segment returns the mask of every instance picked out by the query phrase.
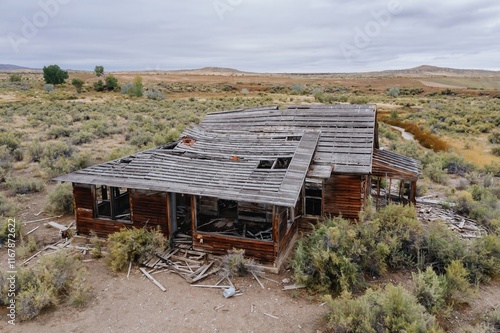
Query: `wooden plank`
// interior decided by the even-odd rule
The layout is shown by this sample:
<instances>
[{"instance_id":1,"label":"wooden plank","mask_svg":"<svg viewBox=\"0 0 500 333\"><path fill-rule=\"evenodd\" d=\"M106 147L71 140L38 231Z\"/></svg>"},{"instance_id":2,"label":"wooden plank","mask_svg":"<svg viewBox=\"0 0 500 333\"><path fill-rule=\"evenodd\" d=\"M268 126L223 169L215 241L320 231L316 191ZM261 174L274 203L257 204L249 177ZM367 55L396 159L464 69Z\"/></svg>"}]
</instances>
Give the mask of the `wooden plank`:
<instances>
[{"instance_id":1,"label":"wooden plank","mask_svg":"<svg viewBox=\"0 0 500 333\"><path fill-rule=\"evenodd\" d=\"M166 291L166 288L160 283L151 275L143 268L141 267L140 269L143 274L164 292Z\"/></svg>"}]
</instances>

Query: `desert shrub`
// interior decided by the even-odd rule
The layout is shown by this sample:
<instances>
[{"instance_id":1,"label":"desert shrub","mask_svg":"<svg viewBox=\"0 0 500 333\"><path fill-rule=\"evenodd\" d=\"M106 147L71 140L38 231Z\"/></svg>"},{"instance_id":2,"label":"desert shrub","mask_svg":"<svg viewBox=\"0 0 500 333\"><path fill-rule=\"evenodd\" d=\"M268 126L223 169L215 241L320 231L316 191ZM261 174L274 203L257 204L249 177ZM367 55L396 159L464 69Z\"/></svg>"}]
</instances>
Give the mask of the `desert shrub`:
<instances>
[{"instance_id":1,"label":"desert shrub","mask_svg":"<svg viewBox=\"0 0 500 333\"><path fill-rule=\"evenodd\" d=\"M75 145L79 145L81 144L88 143L95 139L95 137L93 133L86 131L79 131L71 135L71 143Z\"/></svg>"},{"instance_id":2,"label":"desert shrub","mask_svg":"<svg viewBox=\"0 0 500 333\"><path fill-rule=\"evenodd\" d=\"M493 131L488 137L488 141L493 144L500 144L500 131L496 130L497 131Z\"/></svg>"},{"instance_id":3,"label":"desert shrub","mask_svg":"<svg viewBox=\"0 0 500 333\"><path fill-rule=\"evenodd\" d=\"M71 134L73 130L71 128L64 126L52 126L48 131L47 133L49 138L54 139L56 139L64 137L69 137Z\"/></svg>"},{"instance_id":4,"label":"desert shrub","mask_svg":"<svg viewBox=\"0 0 500 333\"><path fill-rule=\"evenodd\" d=\"M386 93L387 96L393 97L397 97L400 93L400 89L397 87L389 87L391 88L387 88Z\"/></svg>"},{"instance_id":5,"label":"desert shrub","mask_svg":"<svg viewBox=\"0 0 500 333\"><path fill-rule=\"evenodd\" d=\"M500 276L500 237L493 235L486 235L473 241L463 261L466 268L469 273L469 280L476 283L479 282L483 282Z\"/></svg>"},{"instance_id":6,"label":"desert shrub","mask_svg":"<svg viewBox=\"0 0 500 333\"><path fill-rule=\"evenodd\" d=\"M35 238L31 235L29 235L27 240L25 240L22 236L21 238L21 242L18 242L17 248L16 249L16 253L19 257L20 258L24 258L35 251L37 248L37 244Z\"/></svg>"},{"instance_id":7,"label":"desert shrub","mask_svg":"<svg viewBox=\"0 0 500 333\"><path fill-rule=\"evenodd\" d=\"M485 332L488 333L492 333L500 331L500 310L494 310L484 316L485 326Z\"/></svg>"},{"instance_id":8,"label":"desert shrub","mask_svg":"<svg viewBox=\"0 0 500 333\"><path fill-rule=\"evenodd\" d=\"M47 92L52 92L56 90L53 84L45 84L44 86L44 90Z\"/></svg>"},{"instance_id":9,"label":"desert shrub","mask_svg":"<svg viewBox=\"0 0 500 333\"><path fill-rule=\"evenodd\" d=\"M126 83L121 86L121 93L124 94L128 94L129 88L130 90L133 86L133 84L131 83Z\"/></svg>"},{"instance_id":10,"label":"desert shrub","mask_svg":"<svg viewBox=\"0 0 500 333\"><path fill-rule=\"evenodd\" d=\"M294 277L297 282L304 284L310 289L318 291L339 293L343 291L360 290L365 286L361 264L363 257L367 257L367 251L356 229L357 227L341 217L335 217L327 220L317 226L310 235L299 240L295 255L291 262L294 270ZM373 262L373 267L383 266L383 260L376 260L379 258L371 258ZM382 258L387 254L388 250L382 245L379 250ZM362 226L373 226L373 224L367 223Z\"/></svg>"},{"instance_id":11,"label":"desert shrub","mask_svg":"<svg viewBox=\"0 0 500 333\"><path fill-rule=\"evenodd\" d=\"M40 142L38 140L34 140L28 147L28 152L30 156L30 160L33 162L39 162L43 155L44 151L44 149Z\"/></svg>"},{"instance_id":12,"label":"desert shrub","mask_svg":"<svg viewBox=\"0 0 500 333\"><path fill-rule=\"evenodd\" d=\"M155 89L150 89L146 91L146 96L148 99L155 100L164 100L165 98L164 94L159 90Z\"/></svg>"},{"instance_id":13,"label":"desert shrub","mask_svg":"<svg viewBox=\"0 0 500 333\"><path fill-rule=\"evenodd\" d=\"M30 178L20 178L15 177L7 179L6 184L10 194L14 195L21 194L34 193L43 191L45 188L45 184L42 180L38 179Z\"/></svg>"},{"instance_id":14,"label":"desert shrub","mask_svg":"<svg viewBox=\"0 0 500 333\"><path fill-rule=\"evenodd\" d=\"M138 76L134 79L134 81L131 87L128 88L127 93L129 96L134 97L139 97L143 96L143 89L142 78Z\"/></svg>"},{"instance_id":15,"label":"desert shrub","mask_svg":"<svg viewBox=\"0 0 500 333\"><path fill-rule=\"evenodd\" d=\"M233 249L228 251L228 253L222 257L221 264L221 270L220 275L225 277L244 276L249 273L256 270L255 262L253 259L245 257L245 250L241 249Z\"/></svg>"},{"instance_id":16,"label":"desert shrub","mask_svg":"<svg viewBox=\"0 0 500 333\"><path fill-rule=\"evenodd\" d=\"M349 293L345 293L340 297L334 300L329 296L325 297L331 311L327 316L327 328L333 332L361 332L366 333L389 332L444 332L437 324L434 317L426 312L425 308L419 304L416 298L402 287L389 284L384 289L378 290L368 289L366 293L362 296L354 299Z\"/></svg>"},{"instance_id":17,"label":"desert shrub","mask_svg":"<svg viewBox=\"0 0 500 333\"><path fill-rule=\"evenodd\" d=\"M491 153L496 156L500 156L500 145L498 146L496 146L491 149Z\"/></svg>"},{"instance_id":18,"label":"desert shrub","mask_svg":"<svg viewBox=\"0 0 500 333\"><path fill-rule=\"evenodd\" d=\"M148 132L137 132L139 133L134 133L132 137L130 139L130 144L131 144L140 148L146 146L152 142L153 142L153 137L152 133Z\"/></svg>"},{"instance_id":19,"label":"desert shrub","mask_svg":"<svg viewBox=\"0 0 500 333\"><path fill-rule=\"evenodd\" d=\"M14 234L16 242L20 240L21 238L21 223L17 221L13 223L7 219L3 219L1 222L0 229L0 243L4 243L8 240L9 234Z\"/></svg>"},{"instance_id":20,"label":"desert shrub","mask_svg":"<svg viewBox=\"0 0 500 333\"><path fill-rule=\"evenodd\" d=\"M0 193L0 216L11 216L15 213L16 209L16 207L14 203L12 203L8 198L7 199L3 193ZM0 231L0 240L1 238L2 233Z\"/></svg>"},{"instance_id":21,"label":"desert shrub","mask_svg":"<svg viewBox=\"0 0 500 333\"><path fill-rule=\"evenodd\" d=\"M296 83L292 85L291 89L293 94L298 94L300 95L304 93L305 89L303 85L304 84Z\"/></svg>"},{"instance_id":22,"label":"desert shrub","mask_svg":"<svg viewBox=\"0 0 500 333\"><path fill-rule=\"evenodd\" d=\"M445 293L445 297L446 303L454 307L459 304L466 303L470 300L471 294L470 284L468 279L469 273L460 260L453 260L445 269L446 286Z\"/></svg>"},{"instance_id":23,"label":"desert shrub","mask_svg":"<svg viewBox=\"0 0 500 333\"><path fill-rule=\"evenodd\" d=\"M248 89L244 88L242 88L240 92L242 93L240 94L247 95L248 95L249 92Z\"/></svg>"},{"instance_id":24,"label":"desert shrub","mask_svg":"<svg viewBox=\"0 0 500 333\"><path fill-rule=\"evenodd\" d=\"M93 246L93 247L90 252L92 256L92 257L97 259L102 257L102 249L100 240L96 233L93 231L91 231L90 234L91 236L90 241Z\"/></svg>"},{"instance_id":25,"label":"desert shrub","mask_svg":"<svg viewBox=\"0 0 500 333\"><path fill-rule=\"evenodd\" d=\"M14 73L9 76L9 82L21 82L22 78L20 74Z\"/></svg>"},{"instance_id":26,"label":"desert shrub","mask_svg":"<svg viewBox=\"0 0 500 333\"><path fill-rule=\"evenodd\" d=\"M369 101L367 97L363 96L351 96L349 99L349 103L352 104L367 104Z\"/></svg>"},{"instance_id":27,"label":"desert shrub","mask_svg":"<svg viewBox=\"0 0 500 333\"><path fill-rule=\"evenodd\" d=\"M446 184L448 180L448 177L446 172L443 168L441 163L438 161L427 165L424 169L424 175L428 177L431 180L436 183L442 184Z\"/></svg>"},{"instance_id":28,"label":"desert shrub","mask_svg":"<svg viewBox=\"0 0 500 333\"><path fill-rule=\"evenodd\" d=\"M419 265L423 268L431 264L438 274L443 274L445 271L445 267L451 264L453 260L459 260L464 258L466 254L466 250L464 242L460 239L458 235L447 227L443 221L434 221L430 223L420 246L420 252Z\"/></svg>"},{"instance_id":29,"label":"desert shrub","mask_svg":"<svg viewBox=\"0 0 500 333\"><path fill-rule=\"evenodd\" d=\"M5 146L11 151L15 150L16 149L20 146L21 141L19 137L20 135L18 132L14 131L6 131L4 132L0 131L0 146Z\"/></svg>"},{"instance_id":30,"label":"desert shrub","mask_svg":"<svg viewBox=\"0 0 500 333\"><path fill-rule=\"evenodd\" d=\"M445 301L446 285L446 279L444 275L437 275L433 269L429 266L425 271L419 271L416 273L412 273L412 279L414 288L413 292L419 303L425 307L428 312L435 315L442 311L446 303Z\"/></svg>"},{"instance_id":31,"label":"desert shrub","mask_svg":"<svg viewBox=\"0 0 500 333\"><path fill-rule=\"evenodd\" d=\"M56 305L67 298L71 299L76 297L79 300L71 303L81 306L90 298L91 287L85 281L85 271L80 260L73 253L62 250L52 255L43 257L35 267L28 269L18 269L16 288L16 312L20 320L29 320L39 315L42 310L48 307ZM5 303L7 299L0 299L0 303Z\"/></svg>"},{"instance_id":32,"label":"desert shrub","mask_svg":"<svg viewBox=\"0 0 500 333\"><path fill-rule=\"evenodd\" d=\"M54 214L69 214L73 213L73 189L71 183L64 183L57 186L49 195L49 201L47 209L50 212Z\"/></svg>"},{"instance_id":33,"label":"desert shrub","mask_svg":"<svg viewBox=\"0 0 500 333\"><path fill-rule=\"evenodd\" d=\"M379 224L378 235L374 235L375 239L378 244L385 243L389 250L389 253L386 259L387 264L393 269L414 266L417 260L418 248L423 236L423 229L421 224L416 215L415 207L391 204L378 211L375 215L375 222Z\"/></svg>"},{"instance_id":34,"label":"desert shrub","mask_svg":"<svg viewBox=\"0 0 500 333\"><path fill-rule=\"evenodd\" d=\"M165 239L159 228L154 230L149 230L145 228L134 228L130 229L123 229L120 231L109 235L109 246L110 254L108 258L108 264L113 271L122 271L131 261L136 262L141 262L150 257L155 255L157 251L162 250L165 246Z\"/></svg>"}]
</instances>

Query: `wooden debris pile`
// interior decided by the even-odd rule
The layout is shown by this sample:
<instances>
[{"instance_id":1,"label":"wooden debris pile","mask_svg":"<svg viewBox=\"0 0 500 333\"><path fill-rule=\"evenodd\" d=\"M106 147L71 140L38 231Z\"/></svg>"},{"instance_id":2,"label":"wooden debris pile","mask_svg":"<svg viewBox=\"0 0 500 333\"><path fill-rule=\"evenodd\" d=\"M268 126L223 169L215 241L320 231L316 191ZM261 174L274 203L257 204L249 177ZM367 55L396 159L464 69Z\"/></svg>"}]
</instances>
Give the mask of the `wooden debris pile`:
<instances>
[{"instance_id":1,"label":"wooden debris pile","mask_svg":"<svg viewBox=\"0 0 500 333\"><path fill-rule=\"evenodd\" d=\"M438 220L444 221L450 229L457 232L460 236L467 239L474 238L479 238L487 234L487 232L477 221L460 215L456 213L452 210L443 208L437 205L420 204L416 205L418 217L421 221L430 222Z\"/></svg>"},{"instance_id":2,"label":"wooden debris pile","mask_svg":"<svg viewBox=\"0 0 500 333\"><path fill-rule=\"evenodd\" d=\"M214 266L214 260L208 261L206 253L204 253L184 248L175 247L170 249L143 263L145 267L153 269L147 273L151 273L157 271L166 271L178 274L189 283L194 283L200 281L209 276L219 271L219 268Z\"/></svg>"}]
</instances>

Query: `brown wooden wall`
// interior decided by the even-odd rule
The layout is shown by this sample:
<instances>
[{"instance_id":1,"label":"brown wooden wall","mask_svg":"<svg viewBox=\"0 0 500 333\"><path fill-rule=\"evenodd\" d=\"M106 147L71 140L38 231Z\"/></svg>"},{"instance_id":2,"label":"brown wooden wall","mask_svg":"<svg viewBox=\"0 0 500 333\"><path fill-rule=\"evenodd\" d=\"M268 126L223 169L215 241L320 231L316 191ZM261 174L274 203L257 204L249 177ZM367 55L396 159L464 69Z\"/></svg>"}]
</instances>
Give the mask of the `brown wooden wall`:
<instances>
[{"instance_id":1,"label":"brown wooden wall","mask_svg":"<svg viewBox=\"0 0 500 333\"><path fill-rule=\"evenodd\" d=\"M285 255L292 241L297 234L298 230L298 220L296 219L292 222L290 226L288 226L288 222L286 218L286 214L280 213L282 214L277 214L276 218L278 219L277 223L279 227L278 228L278 247L277 251L278 255L277 257L279 258ZM288 209L289 213L289 219L294 218L290 214L290 209L282 207L277 207L276 210L278 212L283 212L283 209Z\"/></svg>"},{"instance_id":2,"label":"brown wooden wall","mask_svg":"<svg viewBox=\"0 0 500 333\"><path fill-rule=\"evenodd\" d=\"M346 218L351 219L357 219L359 212L363 209L366 198L367 180L367 176L361 175L343 175L333 174L329 179L325 181L324 192L323 196L324 200L323 206L324 208L324 213L327 217L329 215L336 216L341 215Z\"/></svg>"},{"instance_id":3,"label":"brown wooden wall","mask_svg":"<svg viewBox=\"0 0 500 333\"><path fill-rule=\"evenodd\" d=\"M111 233L118 231L122 228L127 226L126 223L114 221L107 219L100 219L94 218L94 213L93 209L94 205L94 195L92 187L89 185L73 185L75 216L77 231L80 234L89 234L92 230L99 236L104 237Z\"/></svg>"},{"instance_id":4,"label":"brown wooden wall","mask_svg":"<svg viewBox=\"0 0 500 333\"><path fill-rule=\"evenodd\" d=\"M168 234L168 222L167 199L165 192L158 192L139 190L129 190L130 195L131 215L134 227L142 227L146 226L155 228L159 226L164 234Z\"/></svg>"},{"instance_id":5,"label":"brown wooden wall","mask_svg":"<svg viewBox=\"0 0 500 333\"><path fill-rule=\"evenodd\" d=\"M247 239L239 237L234 237L219 235L213 233L195 232L193 239L193 248L196 250L205 251L211 253L222 255L227 254L227 251L234 248L239 249L245 249L245 256L250 256L255 258L262 262L274 262L275 258L274 242L260 241L253 239Z\"/></svg>"}]
</instances>

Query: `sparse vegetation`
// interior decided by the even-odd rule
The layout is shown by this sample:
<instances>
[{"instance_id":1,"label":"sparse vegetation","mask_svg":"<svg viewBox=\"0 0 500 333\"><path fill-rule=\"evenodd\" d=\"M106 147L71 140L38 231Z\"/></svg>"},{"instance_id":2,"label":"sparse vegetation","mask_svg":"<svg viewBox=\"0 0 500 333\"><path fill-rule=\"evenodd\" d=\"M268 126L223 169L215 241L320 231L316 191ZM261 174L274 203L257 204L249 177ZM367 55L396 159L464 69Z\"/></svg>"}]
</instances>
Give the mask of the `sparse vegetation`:
<instances>
[{"instance_id":1,"label":"sparse vegetation","mask_svg":"<svg viewBox=\"0 0 500 333\"><path fill-rule=\"evenodd\" d=\"M151 230L144 228L133 228L131 229L124 229L118 232L112 234L108 236L110 254L108 258L109 267L114 271L121 271L127 267L130 262L142 262L145 258L149 258L165 248L166 244L165 238L159 229Z\"/></svg>"},{"instance_id":2,"label":"sparse vegetation","mask_svg":"<svg viewBox=\"0 0 500 333\"><path fill-rule=\"evenodd\" d=\"M66 251L61 251L53 255L43 257L38 265L30 269L22 268L18 269L16 288L16 313L20 320L29 320L38 316L43 309L54 306L67 299L75 306L84 306L91 297L91 288L85 281L86 272L76 254ZM8 288L8 283L1 283L0 288L2 288L0 303L5 304L8 302L7 295L4 288ZM6 281L6 276L4 272L0 272L0 281Z\"/></svg>"}]
</instances>

